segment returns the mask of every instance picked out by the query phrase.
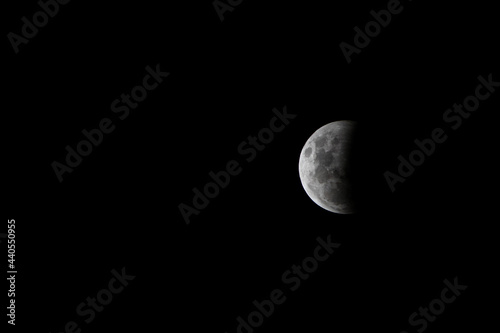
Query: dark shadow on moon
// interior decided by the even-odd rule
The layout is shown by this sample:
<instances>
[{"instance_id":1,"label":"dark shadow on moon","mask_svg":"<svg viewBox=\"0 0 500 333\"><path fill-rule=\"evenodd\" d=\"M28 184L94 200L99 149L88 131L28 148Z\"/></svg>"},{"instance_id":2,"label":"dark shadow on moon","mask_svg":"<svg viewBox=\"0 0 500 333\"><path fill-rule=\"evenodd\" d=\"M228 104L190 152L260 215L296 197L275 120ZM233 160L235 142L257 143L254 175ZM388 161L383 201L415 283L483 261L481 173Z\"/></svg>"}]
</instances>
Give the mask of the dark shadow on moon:
<instances>
[{"instance_id":1,"label":"dark shadow on moon","mask_svg":"<svg viewBox=\"0 0 500 333\"><path fill-rule=\"evenodd\" d=\"M313 201L321 207L332 212L343 214L347 214L354 213L356 208L355 199L353 195L352 170L350 166L350 160L352 157L353 139L356 127L356 123L352 121L338 121L323 126L313 133L304 146L299 159L299 172L302 184L306 192Z\"/></svg>"},{"instance_id":2,"label":"dark shadow on moon","mask_svg":"<svg viewBox=\"0 0 500 333\"><path fill-rule=\"evenodd\" d=\"M305 191L316 204L329 211L340 214L363 213L377 208L380 186L375 185L379 176L378 169L373 167L376 163L376 154L378 147L374 146L373 128L353 121L338 121L323 126L313 133L304 146L299 159L299 175Z\"/></svg>"},{"instance_id":3,"label":"dark shadow on moon","mask_svg":"<svg viewBox=\"0 0 500 333\"><path fill-rule=\"evenodd\" d=\"M384 205L388 193L383 176L383 156L384 147L378 138L381 135L378 133L379 129L375 128L373 124L369 124L358 122L355 134L353 136L352 148L349 152L348 162L349 178L352 185L352 199L355 206L357 214L372 213L385 210Z\"/></svg>"}]
</instances>

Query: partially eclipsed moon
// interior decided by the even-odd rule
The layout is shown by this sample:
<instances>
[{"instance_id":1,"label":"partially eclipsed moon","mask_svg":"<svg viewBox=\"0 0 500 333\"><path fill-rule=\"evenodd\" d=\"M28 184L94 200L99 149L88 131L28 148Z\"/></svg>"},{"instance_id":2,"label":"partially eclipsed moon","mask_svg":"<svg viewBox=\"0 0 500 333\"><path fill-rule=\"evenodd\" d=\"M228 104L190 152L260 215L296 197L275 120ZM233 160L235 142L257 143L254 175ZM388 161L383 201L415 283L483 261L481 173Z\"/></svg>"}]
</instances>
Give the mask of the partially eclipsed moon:
<instances>
[{"instance_id":1,"label":"partially eclipsed moon","mask_svg":"<svg viewBox=\"0 0 500 333\"><path fill-rule=\"evenodd\" d=\"M357 124L353 121L338 121L327 124L319 129L308 139L301 152L299 163L299 173L302 184L306 192L313 201L321 207L332 212L342 214L350 214L355 212L356 208L354 197L354 189L351 169L350 165L355 131Z\"/></svg>"}]
</instances>

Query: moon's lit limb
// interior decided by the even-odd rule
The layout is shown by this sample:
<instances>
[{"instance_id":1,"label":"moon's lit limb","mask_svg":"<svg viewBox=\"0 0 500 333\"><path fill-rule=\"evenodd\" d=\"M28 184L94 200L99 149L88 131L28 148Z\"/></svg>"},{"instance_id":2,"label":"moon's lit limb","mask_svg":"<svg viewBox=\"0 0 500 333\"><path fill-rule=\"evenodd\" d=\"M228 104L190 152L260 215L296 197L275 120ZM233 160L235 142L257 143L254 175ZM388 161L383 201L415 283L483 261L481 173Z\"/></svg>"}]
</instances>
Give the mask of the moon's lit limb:
<instances>
[{"instance_id":1,"label":"moon's lit limb","mask_svg":"<svg viewBox=\"0 0 500 333\"><path fill-rule=\"evenodd\" d=\"M352 196L353 192L353 187L349 178L350 174L349 163L354 131L356 127L356 123L352 121L337 121L326 125L317 130L307 141L302 150L299 160L299 173L302 185L309 197L319 206L329 211L341 214L350 214L355 212L355 204Z\"/></svg>"}]
</instances>

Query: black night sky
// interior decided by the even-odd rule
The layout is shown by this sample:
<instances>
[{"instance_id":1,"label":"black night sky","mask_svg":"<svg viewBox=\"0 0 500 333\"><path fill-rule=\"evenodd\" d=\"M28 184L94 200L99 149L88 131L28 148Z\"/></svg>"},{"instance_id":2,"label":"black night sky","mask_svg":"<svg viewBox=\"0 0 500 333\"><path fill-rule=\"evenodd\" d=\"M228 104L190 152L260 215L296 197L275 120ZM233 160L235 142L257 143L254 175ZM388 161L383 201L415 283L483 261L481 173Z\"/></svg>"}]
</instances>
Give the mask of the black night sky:
<instances>
[{"instance_id":1,"label":"black night sky","mask_svg":"<svg viewBox=\"0 0 500 333\"><path fill-rule=\"evenodd\" d=\"M496 235L498 111L500 87L498 39L499 27L493 4L465 3L436 4L426 0L376 1L305 2L232 0L164 3L149 1L103 3L74 1L58 3L58 12L33 36L13 48L11 32L22 37L23 17L31 21L41 5L33 0L5 4L4 20L4 168L4 213L0 233L7 233L7 220L16 219L16 326L7 323L8 283L4 284L2 303L6 332L33 329L43 332L176 331L189 332L252 333L300 331L311 332L426 332L490 331L496 323L495 268L498 248ZM358 191L365 207L356 215L335 214L318 207L306 194L299 179L298 160L304 143L319 127L337 120L356 120L361 134L356 170L361 179ZM399 156L406 159L418 148L414 140L427 140L438 127L447 138L392 191L384 174L398 175ZM356 46L356 34L381 11L392 12L390 21L362 47ZM228 172L228 182L196 209L192 197L221 172ZM267 143L254 146L249 142L285 110L289 115ZM67 160L68 148L77 152L79 142L87 138L83 132L94 133L91 153ZM108 304L91 306L86 302L98 295L113 295ZM482 95L475 112L453 106L477 100ZM120 292L109 294L111 279L124 285ZM340 43L346 43L356 50L346 59ZM179 205L197 212L184 219ZM115 277L124 269L131 278L126 282ZM7 239L0 239L2 252L7 254ZM7 255L1 271L7 275ZM63 170L58 178L53 163Z\"/></svg>"}]
</instances>

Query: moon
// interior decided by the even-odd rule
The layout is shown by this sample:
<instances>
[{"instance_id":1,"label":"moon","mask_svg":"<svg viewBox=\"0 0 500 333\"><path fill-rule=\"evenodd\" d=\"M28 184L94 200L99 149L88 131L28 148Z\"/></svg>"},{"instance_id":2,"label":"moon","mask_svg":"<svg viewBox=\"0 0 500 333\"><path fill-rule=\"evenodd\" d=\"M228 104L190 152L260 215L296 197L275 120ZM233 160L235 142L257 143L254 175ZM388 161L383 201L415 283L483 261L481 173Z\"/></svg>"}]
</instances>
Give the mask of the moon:
<instances>
[{"instance_id":1,"label":"moon","mask_svg":"<svg viewBox=\"0 0 500 333\"><path fill-rule=\"evenodd\" d=\"M324 125L312 134L305 144L301 152L299 160L299 173L301 182L304 189L310 198L319 206L331 212L342 214L351 214L356 212L357 208L353 178L352 165L352 155L354 143L354 137L357 127L357 122L349 120L341 120Z\"/></svg>"}]
</instances>

